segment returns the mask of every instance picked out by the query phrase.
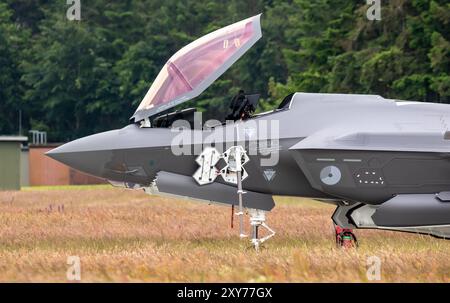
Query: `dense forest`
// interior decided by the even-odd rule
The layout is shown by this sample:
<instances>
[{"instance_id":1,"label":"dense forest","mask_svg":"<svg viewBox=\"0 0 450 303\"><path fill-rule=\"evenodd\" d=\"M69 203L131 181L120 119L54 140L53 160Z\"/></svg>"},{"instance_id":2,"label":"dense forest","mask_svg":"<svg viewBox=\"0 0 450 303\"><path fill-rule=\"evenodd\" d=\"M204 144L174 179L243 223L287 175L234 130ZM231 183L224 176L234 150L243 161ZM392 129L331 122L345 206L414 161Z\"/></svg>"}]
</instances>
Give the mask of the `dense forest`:
<instances>
[{"instance_id":1,"label":"dense forest","mask_svg":"<svg viewBox=\"0 0 450 303\"><path fill-rule=\"evenodd\" d=\"M163 0L81 0L81 21L69 21L65 14L69 6L66 0L0 0L0 134L18 134L20 114L24 134L31 129L47 131L51 141L65 141L96 132L121 127L126 124L164 63L178 49L208 32L262 12L263 38L243 57L208 89L195 100L195 105L210 116L220 115L233 95L241 88L249 92L261 92L263 99L260 110L271 108L284 96L294 91L379 94L384 97L419 101L450 103L450 2L446 0L382 0L381 20L368 20L366 13L369 7L365 0L228 0Z\"/></svg>"}]
</instances>

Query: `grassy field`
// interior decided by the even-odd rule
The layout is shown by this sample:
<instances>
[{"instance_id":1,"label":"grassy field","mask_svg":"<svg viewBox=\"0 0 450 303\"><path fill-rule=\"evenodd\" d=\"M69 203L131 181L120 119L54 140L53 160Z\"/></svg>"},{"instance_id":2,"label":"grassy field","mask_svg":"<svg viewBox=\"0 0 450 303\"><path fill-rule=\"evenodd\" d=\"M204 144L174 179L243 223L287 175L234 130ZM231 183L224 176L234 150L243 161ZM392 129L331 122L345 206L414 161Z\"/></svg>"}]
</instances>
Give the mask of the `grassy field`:
<instances>
[{"instance_id":1,"label":"grassy field","mask_svg":"<svg viewBox=\"0 0 450 303\"><path fill-rule=\"evenodd\" d=\"M381 260L381 282L399 281L450 282L450 242L425 236L383 231L360 230L355 231L361 242L358 249L342 250L335 247L331 217L334 207L302 199L277 198L277 207L268 216L268 223L277 231L277 235L266 243L260 253L250 249L247 240L239 240L236 229L230 229L230 208L177 199L148 196L142 192L114 189L107 186L92 186L88 187L54 188L27 188L20 192L0 192L0 281L45 281L66 282L67 256L78 256L81 261L81 282L100 281L189 281L193 282L234 281L276 282L281 281L305 282L310 281L339 282L368 281L366 273L368 257L375 256Z\"/></svg>"}]
</instances>

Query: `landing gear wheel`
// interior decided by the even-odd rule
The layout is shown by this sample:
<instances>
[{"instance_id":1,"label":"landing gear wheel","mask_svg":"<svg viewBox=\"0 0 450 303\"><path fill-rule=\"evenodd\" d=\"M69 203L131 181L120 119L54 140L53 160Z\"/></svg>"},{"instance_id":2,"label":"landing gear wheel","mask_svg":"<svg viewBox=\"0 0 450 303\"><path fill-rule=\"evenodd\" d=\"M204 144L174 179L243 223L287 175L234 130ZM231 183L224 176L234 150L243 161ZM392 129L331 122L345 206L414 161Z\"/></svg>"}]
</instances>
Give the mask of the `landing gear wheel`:
<instances>
[{"instance_id":1,"label":"landing gear wheel","mask_svg":"<svg viewBox=\"0 0 450 303\"><path fill-rule=\"evenodd\" d=\"M359 246L358 241L355 235L354 234L352 229L344 228L341 227L337 225L335 225L336 246L340 248L346 248L344 249L351 248L356 248Z\"/></svg>"}]
</instances>

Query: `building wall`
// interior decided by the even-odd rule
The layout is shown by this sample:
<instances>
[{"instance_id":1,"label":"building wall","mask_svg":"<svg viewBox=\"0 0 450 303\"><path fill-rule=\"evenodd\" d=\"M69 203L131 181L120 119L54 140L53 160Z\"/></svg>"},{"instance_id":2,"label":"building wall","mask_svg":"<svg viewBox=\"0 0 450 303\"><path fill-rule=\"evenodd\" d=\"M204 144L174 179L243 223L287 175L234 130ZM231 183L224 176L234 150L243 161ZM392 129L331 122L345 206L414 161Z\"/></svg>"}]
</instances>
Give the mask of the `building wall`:
<instances>
[{"instance_id":1,"label":"building wall","mask_svg":"<svg viewBox=\"0 0 450 303\"><path fill-rule=\"evenodd\" d=\"M80 185L99 184L104 184L107 182L102 179L89 175L79 171L72 168L71 167L69 172L70 178L70 184L73 185Z\"/></svg>"},{"instance_id":2,"label":"building wall","mask_svg":"<svg viewBox=\"0 0 450 303\"><path fill-rule=\"evenodd\" d=\"M36 146L32 147L30 145L29 152L30 186L57 185L68 185L70 180L69 175L69 170L67 166L52 159L46 156L45 157L45 153L54 147L45 147L47 146L40 147Z\"/></svg>"},{"instance_id":3,"label":"building wall","mask_svg":"<svg viewBox=\"0 0 450 303\"><path fill-rule=\"evenodd\" d=\"M30 185L33 186L60 185L74 185L97 184L102 184L106 182L101 179L82 173L46 156L45 153L57 146L29 146L29 155Z\"/></svg>"},{"instance_id":4,"label":"building wall","mask_svg":"<svg viewBox=\"0 0 450 303\"><path fill-rule=\"evenodd\" d=\"M29 186L30 182L29 181L29 152L28 148L22 148L21 152L20 161L20 180L21 186Z\"/></svg>"},{"instance_id":5,"label":"building wall","mask_svg":"<svg viewBox=\"0 0 450 303\"><path fill-rule=\"evenodd\" d=\"M0 190L20 190L20 152L21 142L0 142Z\"/></svg>"}]
</instances>

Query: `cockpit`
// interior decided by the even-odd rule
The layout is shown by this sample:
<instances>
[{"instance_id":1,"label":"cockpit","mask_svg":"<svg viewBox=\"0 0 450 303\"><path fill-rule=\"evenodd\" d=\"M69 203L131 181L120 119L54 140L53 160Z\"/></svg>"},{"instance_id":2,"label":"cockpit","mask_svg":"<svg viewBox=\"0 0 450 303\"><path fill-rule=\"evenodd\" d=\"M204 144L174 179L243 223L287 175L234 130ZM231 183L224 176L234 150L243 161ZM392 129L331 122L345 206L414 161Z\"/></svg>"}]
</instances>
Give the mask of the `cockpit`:
<instances>
[{"instance_id":1,"label":"cockpit","mask_svg":"<svg viewBox=\"0 0 450 303\"><path fill-rule=\"evenodd\" d=\"M258 107L260 98L260 94L255 94L245 95L245 100L247 100L244 105L238 108L238 112L234 113L232 108L230 108L230 112L222 119L218 119L223 126L227 121L246 120L256 118L263 116L269 115L273 113L289 109L291 104L294 93L293 93L286 96L275 109L268 111L259 113L255 113L255 111ZM170 128L175 121L180 120L187 121L192 129L194 125L195 114L198 110L192 106L188 108L175 110L168 112L161 113L149 118L148 120L142 120L140 124L142 127L165 128Z\"/></svg>"},{"instance_id":2,"label":"cockpit","mask_svg":"<svg viewBox=\"0 0 450 303\"><path fill-rule=\"evenodd\" d=\"M134 123L139 123L141 127L169 127L177 120L183 120L193 122L196 108L174 109L179 105L197 97L253 46L262 36L260 21L260 14L230 25L212 32L188 44L173 55L162 68L131 119ZM230 106L230 112L225 120L244 120L271 113L255 114L260 96L259 94L245 94L242 92L235 98ZM283 100L275 111L285 109L289 105L292 94Z\"/></svg>"}]
</instances>

